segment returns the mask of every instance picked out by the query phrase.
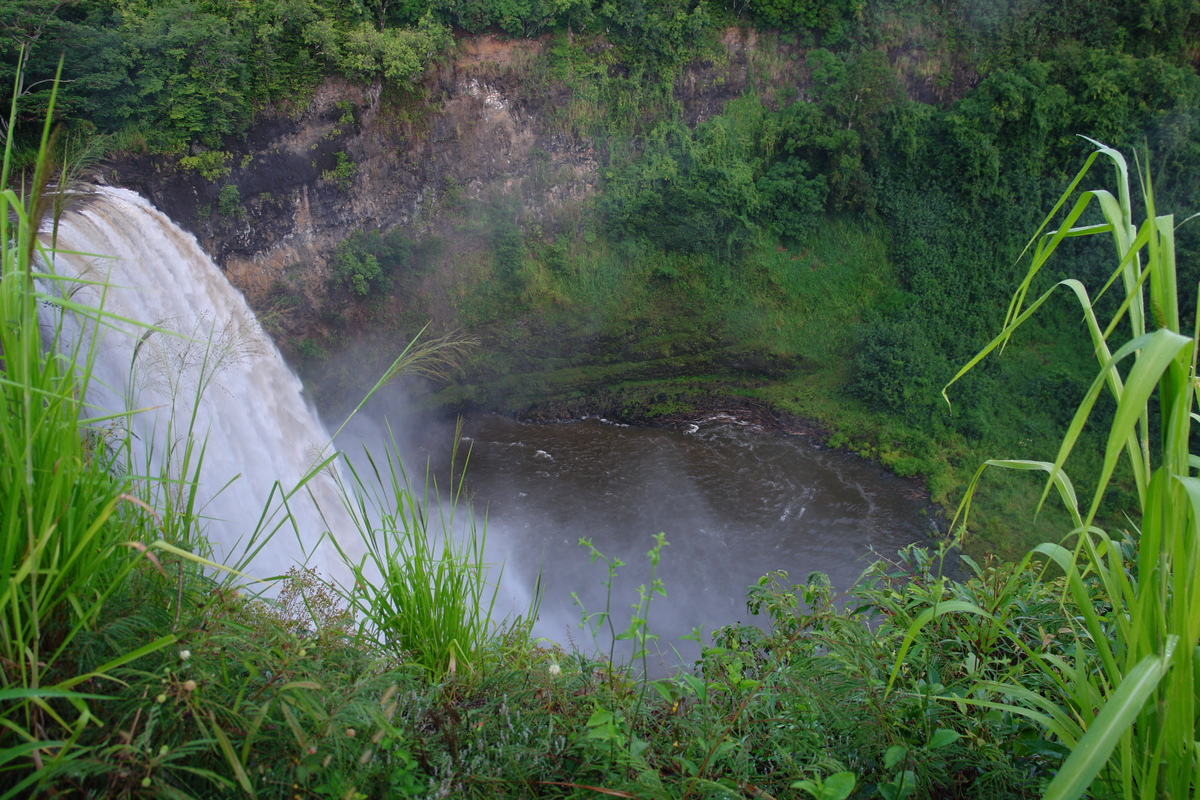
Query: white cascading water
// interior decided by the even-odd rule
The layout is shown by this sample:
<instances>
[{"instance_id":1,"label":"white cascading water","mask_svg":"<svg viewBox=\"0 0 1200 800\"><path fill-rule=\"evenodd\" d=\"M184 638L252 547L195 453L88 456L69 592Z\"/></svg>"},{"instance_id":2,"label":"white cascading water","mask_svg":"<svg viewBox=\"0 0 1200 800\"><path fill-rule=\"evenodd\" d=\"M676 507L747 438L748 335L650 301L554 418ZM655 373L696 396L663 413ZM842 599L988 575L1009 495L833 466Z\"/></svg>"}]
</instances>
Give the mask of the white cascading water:
<instances>
[{"instance_id":1,"label":"white cascading water","mask_svg":"<svg viewBox=\"0 0 1200 800\"><path fill-rule=\"evenodd\" d=\"M189 233L184 232L140 196L128 190L102 187L63 214L58 225L53 268L58 276L94 282L69 286L73 301L104 310L107 315L141 323L101 325L89 399L98 414L137 408L131 427L137 441L151 452L151 469L179 470L178 455L167 457L169 436L178 443L194 410L194 437L205 444L198 499L214 558L229 565L239 562L270 501L268 529L281 519L279 486L289 492L329 448L329 435L301 393L301 383L259 325L247 303ZM275 576L304 561L325 576L343 580L347 574L335 549L322 535L327 528L355 540L331 477L321 474L287 503L297 525L285 524L247 567L254 577ZM160 330L147 336L147 325Z\"/></svg>"}]
</instances>

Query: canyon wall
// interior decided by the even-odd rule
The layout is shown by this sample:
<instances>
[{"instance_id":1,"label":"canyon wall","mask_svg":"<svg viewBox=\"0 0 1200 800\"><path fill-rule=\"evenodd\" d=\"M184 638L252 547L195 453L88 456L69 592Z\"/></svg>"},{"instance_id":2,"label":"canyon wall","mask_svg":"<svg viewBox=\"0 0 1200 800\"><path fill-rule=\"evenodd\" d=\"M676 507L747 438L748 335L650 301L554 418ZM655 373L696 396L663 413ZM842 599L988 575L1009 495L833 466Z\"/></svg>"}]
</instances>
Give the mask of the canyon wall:
<instances>
[{"instance_id":1,"label":"canyon wall","mask_svg":"<svg viewBox=\"0 0 1200 800\"><path fill-rule=\"evenodd\" d=\"M97 180L135 189L196 236L253 304L258 305L283 281L301 289L310 311L321 309L332 248L353 231L385 230L400 226L412 235L454 232L445 210L464 200L482 200L494 195L520 198L525 223L576 212L596 193L605 144L577 128L567 114L571 91L543 73L546 40L502 40L487 36L459 40L456 55L410 91L387 94L379 84L366 87L329 77L302 110L269 109L244 139L228 142L227 174L206 178L199 170L180 167L176 159L140 155L104 165ZM724 38L724 61L693 64L677 83L676 96L690 124L722 111L725 100L737 96L752 83L754 35L732 30ZM769 77L777 81L797 81L800 67L797 61L790 70Z\"/></svg>"}]
</instances>

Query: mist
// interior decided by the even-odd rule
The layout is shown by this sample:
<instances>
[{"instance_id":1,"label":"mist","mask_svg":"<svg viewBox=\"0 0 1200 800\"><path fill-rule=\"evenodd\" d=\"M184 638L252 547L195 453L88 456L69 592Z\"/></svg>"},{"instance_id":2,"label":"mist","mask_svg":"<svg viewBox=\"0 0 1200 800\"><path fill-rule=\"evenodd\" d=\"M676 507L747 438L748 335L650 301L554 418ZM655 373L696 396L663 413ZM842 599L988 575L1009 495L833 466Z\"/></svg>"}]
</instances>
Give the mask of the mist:
<instances>
[{"instance_id":1,"label":"mist","mask_svg":"<svg viewBox=\"0 0 1200 800\"><path fill-rule=\"evenodd\" d=\"M700 644L684 637L696 634L707 644L714 629L739 622L762 624L746 610L746 588L771 571L786 571L785 585L804 583L811 572L827 573L837 591L846 591L876 555L887 555L936 531L906 483L865 460L821 448L802 437L773 436L731 416L703 416L679 430L633 428L594 418L568 423L526 424L492 414L468 417L456 439L455 422L413 415L402 391L390 391L349 424L337 443L353 462L362 448L381 454L390 423L408 474L419 492L427 475L448 498L453 452L455 477L465 474L462 491L479 530L486 530L487 558L500 578L494 621L525 615L535 592L541 597L532 634L583 655L608 657L613 635L625 632L642 591L652 591L649 553L659 532L667 540L656 572L666 595L652 594L646 632L653 635L647 667L654 675L700 656ZM585 613L610 613L596 631L583 624ZM628 661L633 642L618 641L616 661ZM580 539L588 539L603 557L594 560ZM610 595L606 559L615 566Z\"/></svg>"}]
</instances>

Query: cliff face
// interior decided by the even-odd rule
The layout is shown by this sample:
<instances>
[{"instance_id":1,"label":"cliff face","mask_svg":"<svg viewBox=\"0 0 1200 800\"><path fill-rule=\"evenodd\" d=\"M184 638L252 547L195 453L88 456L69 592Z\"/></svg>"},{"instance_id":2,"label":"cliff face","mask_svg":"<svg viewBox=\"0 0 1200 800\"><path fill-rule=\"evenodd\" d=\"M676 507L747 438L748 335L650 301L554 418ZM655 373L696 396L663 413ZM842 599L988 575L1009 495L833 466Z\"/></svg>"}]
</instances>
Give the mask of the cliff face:
<instances>
[{"instance_id":1,"label":"cliff face","mask_svg":"<svg viewBox=\"0 0 1200 800\"><path fill-rule=\"evenodd\" d=\"M500 43L487 39L463 43L458 60L431 77L415 97L387 98L379 85L364 87L329 78L297 115L267 114L242 141L229 142L228 175L205 176L164 159L142 157L107 166L101 179L138 189L180 225L189 228L252 301L260 300L275 282L299 267L306 290L317 303L330 249L353 231L403 226L422 232L434 227L447 191L479 196L496 189L512 190L528 177L533 148L548 154L560 185L545 205L577 200L591 193L595 178L595 154L587 142L539 131L538 118L544 106L559 99L551 95L529 96L520 93L512 66L514 59L536 57L540 42Z\"/></svg>"},{"instance_id":2,"label":"cliff face","mask_svg":"<svg viewBox=\"0 0 1200 800\"><path fill-rule=\"evenodd\" d=\"M732 343L719 326L702 322L689 312L654 306L652 322L612 329L587 307L574 307L550 320L540 313L522 319L497 309L497 293L520 291L497 277L498 250L519 224L518 241L547 252L560 241L590 241L588 206L599 192L609 143L588 134L599 103L576 97L556 70L571 70L551 53L552 40L501 40L486 36L458 41L456 55L407 91L328 78L299 109L267 109L244 137L228 140L220 153L193 152L185 159L136 155L104 165L96 179L135 189L195 236L245 295L284 350L306 368L305 381L353 388L353 373L380 374L388 363L374 364L362 353L389 353L432 320L434 333L466 328L482 342L461 402L526 408L538 399L593 392L625 379L649 380L694 375L774 376L798 366ZM805 98L809 84L804 51L773 36L730 28L709 60L690 63L674 82L674 97L688 125L697 125L752 88L767 102ZM354 232L395 230L421 243L420 261L387 289L353 297L334 269L335 248ZM898 67L911 97L923 96L936 73L917 55ZM319 386L314 391L325 398L340 391ZM601 59L608 44L589 41ZM480 313L495 323L478 325ZM549 307L559 302L547 291Z\"/></svg>"},{"instance_id":3,"label":"cliff face","mask_svg":"<svg viewBox=\"0 0 1200 800\"><path fill-rule=\"evenodd\" d=\"M215 170L182 169L175 159L139 156L106 165L97 179L139 190L180 225L190 230L256 307L283 283L302 296L309 313L323 308L331 249L351 232L403 228L411 235L453 235L456 223L447 212L463 201L503 197L519 199L524 225L571 216L596 193L605 144L580 134L570 115L571 90L548 75L547 40L504 40L484 36L459 40L455 56L406 93L329 78L300 110L268 109L245 137L227 142L228 159ZM778 93L803 97L807 81L803 51L752 31L730 28L723 36L716 59L688 64L675 83L675 98L691 126L722 111L726 102L753 86L767 99ZM911 96L925 100L938 80L938 64L921 52L889 53ZM971 76L959 74L954 94L966 89Z\"/></svg>"},{"instance_id":4,"label":"cliff face","mask_svg":"<svg viewBox=\"0 0 1200 800\"><path fill-rule=\"evenodd\" d=\"M329 78L299 113L268 112L244 139L228 142L225 175L178 167L173 160L143 156L106 165L99 179L136 189L196 236L253 304L259 305L282 280L302 292L309 310L320 311L332 248L353 231L404 227L410 234L453 233L446 209L462 201L500 196L519 198L526 224L561 215L586 203L596 190L603 145L579 134L565 116L571 92L551 79L530 73L548 45L547 41L503 41L488 36L459 41L457 56L407 96L388 97L379 85L364 87ZM677 95L691 124L721 111L727 99L738 96L752 82L754 35L731 31L725 38L726 57L721 64L694 64L677 83ZM773 75L772 79L797 81L797 75Z\"/></svg>"}]
</instances>

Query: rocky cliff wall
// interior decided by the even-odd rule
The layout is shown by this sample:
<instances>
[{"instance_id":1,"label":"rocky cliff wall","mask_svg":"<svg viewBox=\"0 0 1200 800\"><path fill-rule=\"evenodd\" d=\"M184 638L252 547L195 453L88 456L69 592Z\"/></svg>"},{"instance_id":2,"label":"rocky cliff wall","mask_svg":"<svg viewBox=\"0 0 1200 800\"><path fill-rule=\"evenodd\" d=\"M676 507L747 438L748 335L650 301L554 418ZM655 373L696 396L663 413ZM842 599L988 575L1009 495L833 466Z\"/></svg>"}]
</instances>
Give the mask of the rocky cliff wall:
<instances>
[{"instance_id":1,"label":"rocky cliff wall","mask_svg":"<svg viewBox=\"0 0 1200 800\"><path fill-rule=\"evenodd\" d=\"M496 195L519 198L526 223L555 217L586 204L596 191L604 144L582 135L564 117L571 100L571 90L544 75L545 40L502 40L487 36L459 40L456 54L410 93L389 95L378 84L366 87L335 78L327 79L298 113L266 112L244 138L226 143L228 175L203 176L198 170L180 168L177 159L143 156L124 159L105 165L97 179L137 190L192 233L257 307L283 281L302 293L309 312L322 308L332 248L353 231L402 227L413 235L454 232L446 208L465 199L481 200ZM755 78L755 34L731 30L724 38L724 58L692 65L677 82L676 96L691 124L722 111L725 101L742 93ZM796 54L783 52L760 77L773 82L801 80Z\"/></svg>"},{"instance_id":2,"label":"rocky cliff wall","mask_svg":"<svg viewBox=\"0 0 1200 800\"><path fill-rule=\"evenodd\" d=\"M328 78L299 109L267 109L246 136L225 142L226 159L202 169L182 167L180 158L135 156L103 165L96 180L134 188L192 233L265 319L285 351L297 356L297 342L319 342L324 357L367 335L406 339L432 318L437 331L463 325L458 304L492 271L488 239L472 216L488 206L505 209L542 243L588 222L587 206L598 191L608 143L587 134L586 103L579 103L567 84L552 77L551 40L505 40L484 36L458 40L455 54L407 91ZM674 84L674 97L689 125L723 112L726 103L753 87L766 100L804 98L808 80L803 51L772 36L730 28L708 59L687 65ZM334 248L354 232L399 229L412 238L439 242L434 257L382 302L347 302L347 291L332 280ZM910 96L922 96L931 73L917 57L905 68ZM618 348L611 357L623 363L644 361L638 351ZM702 361L717 363L716 344L701 336ZM554 346L565 347L561 331L544 335ZM603 56L606 42L579 43ZM594 341L575 342L581 352L593 353Z\"/></svg>"}]
</instances>

